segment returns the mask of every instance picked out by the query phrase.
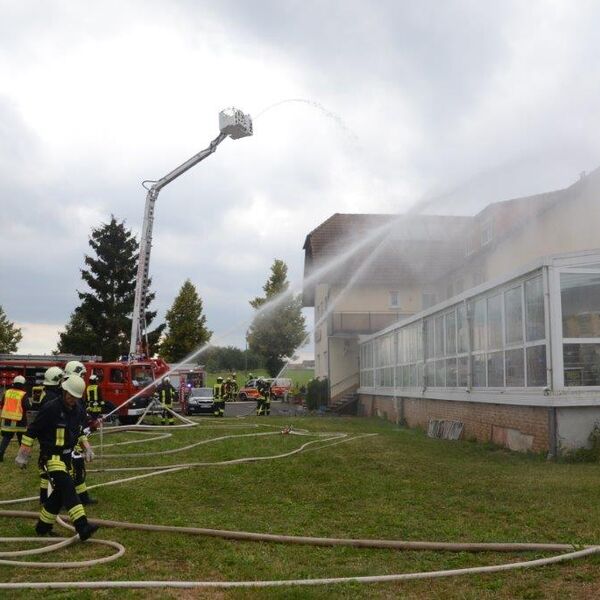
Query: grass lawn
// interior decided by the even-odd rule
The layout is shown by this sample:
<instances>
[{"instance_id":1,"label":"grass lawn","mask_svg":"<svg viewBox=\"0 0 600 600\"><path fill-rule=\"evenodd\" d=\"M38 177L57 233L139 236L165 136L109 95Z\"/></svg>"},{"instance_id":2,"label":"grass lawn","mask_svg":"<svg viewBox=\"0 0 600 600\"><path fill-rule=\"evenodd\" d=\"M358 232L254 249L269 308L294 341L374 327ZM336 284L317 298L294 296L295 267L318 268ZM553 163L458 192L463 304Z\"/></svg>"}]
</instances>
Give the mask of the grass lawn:
<instances>
[{"instance_id":1,"label":"grass lawn","mask_svg":"<svg viewBox=\"0 0 600 600\"><path fill-rule=\"evenodd\" d=\"M600 543L600 468L593 464L556 464L539 456L523 455L471 443L430 440L420 431L406 430L376 419L304 417L291 420L294 427L317 431L379 434L318 450L313 449L284 459L231 466L203 467L93 490L100 503L88 511L91 516L116 520L299 535L449 541ZM316 547L231 541L179 534L140 532L103 528L96 537L116 540L126 545L126 554L116 562L85 569L39 570L0 566L0 581L163 579L214 580L281 579L385 574L466 567L536 558L542 554L473 554ZM397 583L229 591L149 590L110 590L99 592L44 591L44 598L399 598L600 598L600 556L552 566L497 574ZM307 437L276 435L230 439L163 456L104 458L103 466L169 465L180 462L222 460L239 457L278 454L301 446ZM171 438L104 449L105 454L145 452L175 448L217 436L258 431L244 426L259 423L284 426L290 418L249 419L243 421L202 419L200 427L174 432ZM0 468L0 500L35 494L38 473L34 463L23 473L12 463L17 445L13 442ZM105 549L82 544L38 559L55 561L106 554ZM31 535L34 521L0 518L2 536ZM133 474L89 473L89 485ZM141 434L123 433L105 437L105 443L142 438ZM5 598L31 598L31 591L6 593ZM0 507L33 511L36 503Z\"/></svg>"}]
</instances>

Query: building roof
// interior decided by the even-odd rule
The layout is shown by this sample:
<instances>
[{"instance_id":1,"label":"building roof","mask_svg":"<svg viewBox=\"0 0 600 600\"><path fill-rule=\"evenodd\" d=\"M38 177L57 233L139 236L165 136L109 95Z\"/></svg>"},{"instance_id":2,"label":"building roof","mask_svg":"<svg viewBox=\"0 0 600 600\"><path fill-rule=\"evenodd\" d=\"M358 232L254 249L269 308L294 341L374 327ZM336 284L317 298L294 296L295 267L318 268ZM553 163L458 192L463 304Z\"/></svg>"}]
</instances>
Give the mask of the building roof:
<instances>
[{"instance_id":1,"label":"building roof","mask_svg":"<svg viewBox=\"0 0 600 600\"><path fill-rule=\"evenodd\" d=\"M453 267L463 254L462 234L466 225L471 222L472 217L441 216L434 215L348 214L336 213L307 235L304 246L305 260L303 299L305 307L314 305L314 288L319 283L342 284L354 278L357 285L403 285L432 280L448 269Z\"/></svg>"}]
</instances>

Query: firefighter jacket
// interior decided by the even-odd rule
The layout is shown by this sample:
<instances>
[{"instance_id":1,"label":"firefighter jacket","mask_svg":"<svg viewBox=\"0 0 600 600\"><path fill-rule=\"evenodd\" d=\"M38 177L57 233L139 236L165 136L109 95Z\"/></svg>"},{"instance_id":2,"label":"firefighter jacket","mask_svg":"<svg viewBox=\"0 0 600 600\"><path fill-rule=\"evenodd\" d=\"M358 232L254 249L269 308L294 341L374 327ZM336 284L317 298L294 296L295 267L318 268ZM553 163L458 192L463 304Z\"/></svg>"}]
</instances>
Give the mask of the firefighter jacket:
<instances>
[{"instance_id":1,"label":"firefighter jacket","mask_svg":"<svg viewBox=\"0 0 600 600\"><path fill-rule=\"evenodd\" d=\"M44 404L22 438L22 444L26 446L32 446L34 440L38 439L41 449L41 455L45 456L70 454L76 444L85 438L83 431L86 421L86 412L82 402L77 402L71 410L64 404L62 398L50 401Z\"/></svg>"},{"instance_id":2,"label":"firefighter jacket","mask_svg":"<svg viewBox=\"0 0 600 600\"><path fill-rule=\"evenodd\" d=\"M43 405L55 399L62 399L62 389L58 386L44 386L44 390L39 400L39 404L33 408L38 409Z\"/></svg>"},{"instance_id":3,"label":"firefighter jacket","mask_svg":"<svg viewBox=\"0 0 600 600\"><path fill-rule=\"evenodd\" d=\"M86 387L87 406L87 410L90 415L98 415L102 413L104 406L104 401L102 396L102 392L100 388L97 384L91 384Z\"/></svg>"},{"instance_id":4,"label":"firefighter jacket","mask_svg":"<svg viewBox=\"0 0 600 600\"><path fill-rule=\"evenodd\" d=\"M160 401L162 406L171 406L177 395L176 390L169 384L163 384L157 388L156 393Z\"/></svg>"},{"instance_id":5,"label":"firefighter jacket","mask_svg":"<svg viewBox=\"0 0 600 600\"><path fill-rule=\"evenodd\" d=\"M261 396L266 399L270 399L270 386L269 382L263 381L258 383L257 384L257 390Z\"/></svg>"},{"instance_id":6,"label":"firefighter jacket","mask_svg":"<svg viewBox=\"0 0 600 600\"><path fill-rule=\"evenodd\" d=\"M31 397L30 402L32 409L36 410L40 407L44 393L44 385L36 385L31 388Z\"/></svg>"},{"instance_id":7,"label":"firefighter jacket","mask_svg":"<svg viewBox=\"0 0 600 600\"><path fill-rule=\"evenodd\" d=\"M5 393L2 402L2 409L0 415L2 431L15 432L25 432L27 425L27 411L30 407L28 399L25 390L14 388L8 388Z\"/></svg>"},{"instance_id":8,"label":"firefighter jacket","mask_svg":"<svg viewBox=\"0 0 600 600\"><path fill-rule=\"evenodd\" d=\"M221 400L224 396L223 384L217 384L219 383L213 385L213 400L216 401Z\"/></svg>"}]
</instances>

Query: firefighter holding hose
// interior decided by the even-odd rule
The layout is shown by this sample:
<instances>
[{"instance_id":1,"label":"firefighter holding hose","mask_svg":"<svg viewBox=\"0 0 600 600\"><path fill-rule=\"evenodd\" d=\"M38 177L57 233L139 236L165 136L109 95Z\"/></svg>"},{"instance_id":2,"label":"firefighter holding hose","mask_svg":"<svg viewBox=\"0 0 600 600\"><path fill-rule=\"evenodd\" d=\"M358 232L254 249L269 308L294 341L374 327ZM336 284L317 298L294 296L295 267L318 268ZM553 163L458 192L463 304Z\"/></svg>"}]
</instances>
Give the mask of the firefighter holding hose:
<instances>
[{"instance_id":1,"label":"firefighter holding hose","mask_svg":"<svg viewBox=\"0 0 600 600\"><path fill-rule=\"evenodd\" d=\"M74 482L70 474L72 455L75 445L79 442L82 446L87 463L94 459L94 454L83 432L86 420L86 414L81 401L85 391L85 382L78 374L71 374L61 383L62 397L46 403L39 412L22 439L22 443L15 461L20 468L25 468L30 460L33 442L37 438L41 448L40 465L47 473L53 488L51 493L41 509L38 521L35 528L38 535L46 535L50 533L62 506L66 508L78 534L82 541L87 539L99 528L88 522L84 508L76 492Z\"/></svg>"}]
</instances>

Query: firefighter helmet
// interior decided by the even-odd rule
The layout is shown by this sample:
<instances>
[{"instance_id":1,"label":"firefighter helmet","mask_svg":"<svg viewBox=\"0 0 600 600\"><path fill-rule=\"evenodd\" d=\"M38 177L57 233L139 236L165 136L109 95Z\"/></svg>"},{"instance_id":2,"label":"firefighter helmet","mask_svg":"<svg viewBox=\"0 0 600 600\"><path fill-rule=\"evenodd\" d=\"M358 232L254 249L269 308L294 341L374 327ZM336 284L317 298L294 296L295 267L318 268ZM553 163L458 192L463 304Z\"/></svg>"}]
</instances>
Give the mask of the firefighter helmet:
<instances>
[{"instance_id":1,"label":"firefighter helmet","mask_svg":"<svg viewBox=\"0 0 600 600\"><path fill-rule=\"evenodd\" d=\"M92 373L89 378L89 381L92 382L96 382L98 380L98 376L96 374Z\"/></svg>"},{"instance_id":2,"label":"firefighter helmet","mask_svg":"<svg viewBox=\"0 0 600 600\"><path fill-rule=\"evenodd\" d=\"M80 376L85 373L85 366L80 361L74 360L70 361L65 365L64 372L65 377L72 374L76 374Z\"/></svg>"},{"instance_id":3,"label":"firefighter helmet","mask_svg":"<svg viewBox=\"0 0 600 600\"><path fill-rule=\"evenodd\" d=\"M165 384L170 383L170 378L167 376L166 376L162 379L162 383Z\"/></svg>"},{"instance_id":4,"label":"firefighter helmet","mask_svg":"<svg viewBox=\"0 0 600 600\"><path fill-rule=\"evenodd\" d=\"M82 398L85 391L86 386L84 381L77 373L72 373L66 377L61 385L62 389L68 393L72 396L76 398Z\"/></svg>"},{"instance_id":5,"label":"firefighter helmet","mask_svg":"<svg viewBox=\"0 0 600 600\"><path fill-rule=\"evenodd\" d=\"M221 383L223 382L223 378L219 376L218 378L217 376L217 383Z\"/></svg>"},{"instance_id":6,"label":"firefighter helmet","mask_svg":"<svg viewBox=\"0 0 600 600\"><path fill-rule=\"evenodd\" d=\"M47 369L44 375L43 386L58 386L61 382L62 378L64 374L62 368L54 366Z\"/></svg>"},{"instance_id":7,"label":"firefighter helmet","mask_svg":"<svg viewBox=\"0 0 600 600\"><path fill-rule=\"evenodd\" d=\"M24 385L25 385L26 381L24 377L21 375L17 375L13 380L13 385L17 384Z\"/></svg>"}]
</instances>

